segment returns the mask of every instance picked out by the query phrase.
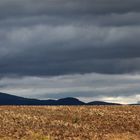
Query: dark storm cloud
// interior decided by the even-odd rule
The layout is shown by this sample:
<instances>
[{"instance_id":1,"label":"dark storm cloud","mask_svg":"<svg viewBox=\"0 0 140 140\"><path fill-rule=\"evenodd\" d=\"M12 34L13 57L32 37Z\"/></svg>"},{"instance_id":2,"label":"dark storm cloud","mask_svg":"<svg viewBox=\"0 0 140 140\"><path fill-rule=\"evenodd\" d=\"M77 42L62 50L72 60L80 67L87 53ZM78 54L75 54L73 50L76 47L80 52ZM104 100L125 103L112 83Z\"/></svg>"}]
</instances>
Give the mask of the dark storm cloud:
<instances>
[{"instance_id":1,"label":"dark storm cloud","mask_svg":"<svg viewBox=\"0 0 140 140\"><path fill-rule=\"evenodd\" d=\"M21 16L40 15L44 14L51 15L57 15L61 16L66 15L70 15L74 16L81 15L86 15L101 14L120 13L135 12L139 12L140 10L139 6L140 4L139 0L122 0L124 1L118 0L105 0L107 1L101 0L69 0L71 1L65 0L52 0L54 1L48 0L5 0L1 0L0 3L0 12L1 17L7 17L11 16L12 17L17 16Z\"/></svg>"},{"instance_id":2,"label":"dark storm cloud","mask_svg":"<svg viewBox=\"0 0 140 140\"><path fill-rule=\"evenodd\" d=\"M139 59L140 55L140 48L139 46L140 42L139 38L140 34L140 2L137 0L126 0L122 1L118 0L69 0L53 0L55 1L47 0L2 0L0 3L0 76L15 75L35 75L39 76L46 75L46 76L53 75L58 75L80 73L87 73L91 72L112 74L125 73L135 73L140 71Z\"/></svg>"}]
</instances>

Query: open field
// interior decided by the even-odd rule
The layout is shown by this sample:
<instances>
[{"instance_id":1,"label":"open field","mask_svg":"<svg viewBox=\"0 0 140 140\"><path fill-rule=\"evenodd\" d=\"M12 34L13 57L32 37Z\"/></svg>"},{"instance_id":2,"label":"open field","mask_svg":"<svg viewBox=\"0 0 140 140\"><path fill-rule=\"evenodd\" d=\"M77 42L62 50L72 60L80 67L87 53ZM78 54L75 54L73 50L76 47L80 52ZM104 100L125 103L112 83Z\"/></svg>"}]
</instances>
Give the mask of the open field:
<instances>
[{"instance_id":1,"label":"open field","mask_svg":"<svg viewBox=\"0 0 140 140\"><path fill-rule=\"evenodd\" d=\"M51 107L51 106L22 106L0 106L0 140L14 140L18 139L23 140L140 140L140 107L138 106L80 106L58 106L60 107L55 106Z\"/></svg>"}]
</instances>

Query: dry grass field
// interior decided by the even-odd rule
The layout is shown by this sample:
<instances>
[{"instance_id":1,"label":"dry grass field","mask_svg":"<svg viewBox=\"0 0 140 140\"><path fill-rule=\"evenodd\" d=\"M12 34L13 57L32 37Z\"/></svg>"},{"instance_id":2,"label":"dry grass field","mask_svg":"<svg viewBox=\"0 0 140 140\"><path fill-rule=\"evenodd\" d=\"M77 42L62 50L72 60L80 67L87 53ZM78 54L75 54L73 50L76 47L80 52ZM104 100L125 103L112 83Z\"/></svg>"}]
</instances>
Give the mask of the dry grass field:
<instances>
[{"instance_id":1,"label":"dry grass field","mask_svg":"<svg viewBox=\"0 0 140 140\"><path fill-rule=\"evenodd\" d=\"M15 140L19 139L20 140L140 140L140 107L136 106L70 106L30 106L0 106L0 140Z\"/></svg>"}]
</instances>

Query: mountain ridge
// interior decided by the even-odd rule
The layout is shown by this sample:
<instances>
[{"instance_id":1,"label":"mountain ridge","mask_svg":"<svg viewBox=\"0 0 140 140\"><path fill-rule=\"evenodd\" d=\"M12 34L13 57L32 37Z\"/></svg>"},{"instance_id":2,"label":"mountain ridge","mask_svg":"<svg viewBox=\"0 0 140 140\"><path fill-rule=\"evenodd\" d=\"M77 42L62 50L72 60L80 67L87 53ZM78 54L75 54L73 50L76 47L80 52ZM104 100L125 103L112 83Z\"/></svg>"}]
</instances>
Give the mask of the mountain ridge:
<instances>
[{"instance_id":1,"label":"mountain ridge","mask_svg":"<svg viewBox=\"0 0 140 140\"><path fill-rule=\"evenodd\" d=\"M100 101L95 101L86 103L79 100L79 99L71 97L63 98L56 100L49 99L47 100L42 100L36 99L26 98L18 96L5 93L0 92L0 105L122 105L117 103L112 103Z\"/></svg>"}]
</instances>

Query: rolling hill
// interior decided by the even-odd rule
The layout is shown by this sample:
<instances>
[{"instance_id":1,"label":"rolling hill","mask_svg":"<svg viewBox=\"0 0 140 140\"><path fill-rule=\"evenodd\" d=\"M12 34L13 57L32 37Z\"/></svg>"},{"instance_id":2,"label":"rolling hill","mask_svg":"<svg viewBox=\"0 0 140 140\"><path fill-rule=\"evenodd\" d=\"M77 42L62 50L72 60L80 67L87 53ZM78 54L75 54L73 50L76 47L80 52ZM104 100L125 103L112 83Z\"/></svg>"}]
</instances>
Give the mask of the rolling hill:
<instances>
[{"instance_id":1,"label":"rolling hill","mask_svg":"<svg viewBox=\"0 0 140 140\"><path fill-rule=\"evenodd\" d=\"M75 98L70 97L66 98L64 98L56 100L45 100L31 99L17 96L8 94L6 93L1 93L0 91L0 105L119 105L121 104L111 103L99 101L95 101L87 103L85 103Z\"/></svg>"}]
</instances>

